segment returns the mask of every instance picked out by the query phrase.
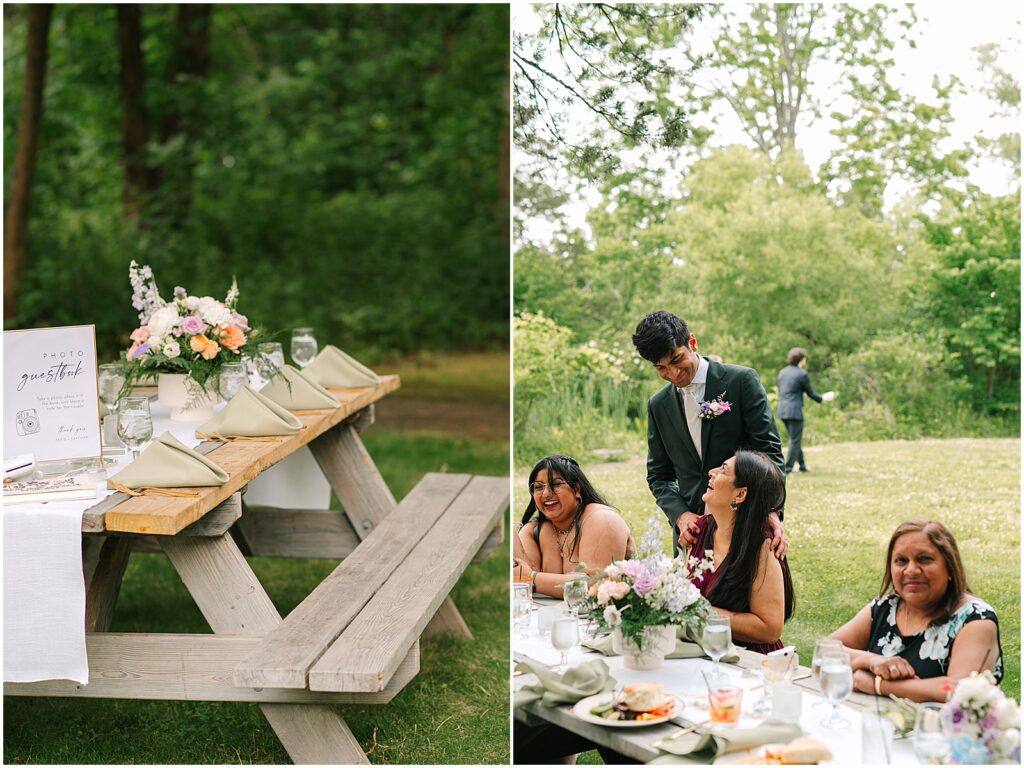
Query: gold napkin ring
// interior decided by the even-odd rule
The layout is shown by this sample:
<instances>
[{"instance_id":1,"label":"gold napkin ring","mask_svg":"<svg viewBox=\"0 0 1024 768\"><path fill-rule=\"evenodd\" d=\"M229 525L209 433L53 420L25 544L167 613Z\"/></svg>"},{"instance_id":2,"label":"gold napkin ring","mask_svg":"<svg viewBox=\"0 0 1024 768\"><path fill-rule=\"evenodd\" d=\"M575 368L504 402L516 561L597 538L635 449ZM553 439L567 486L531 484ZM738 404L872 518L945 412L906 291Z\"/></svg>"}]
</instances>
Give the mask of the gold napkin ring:
<instances>
[{"instance_id":1,"label":"gold napkin ring","mask_svg":"<svg viewBox=\"0 0 1024 768\"><path fill-rule=\"evenodd\" d=\"M131 489L123 485L112 480L108 480L108 484L115 490L133 497L148 495L162 495L181 498L198 498L201 494L197 491L176 491L168 489L153 487L143 487L139 489Z\"/></svg>"}]
</instances>

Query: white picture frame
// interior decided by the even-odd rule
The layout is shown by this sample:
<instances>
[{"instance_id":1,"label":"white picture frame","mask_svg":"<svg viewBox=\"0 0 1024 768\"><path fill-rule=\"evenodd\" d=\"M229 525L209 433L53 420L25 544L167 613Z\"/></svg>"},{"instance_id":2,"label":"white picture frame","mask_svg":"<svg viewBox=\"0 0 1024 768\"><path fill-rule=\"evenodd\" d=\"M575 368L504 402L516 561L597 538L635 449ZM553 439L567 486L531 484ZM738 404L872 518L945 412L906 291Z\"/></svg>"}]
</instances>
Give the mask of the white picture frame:
<instances>
[{"instance_id":1,"label":"white picture frame","mask_svg":"<svg viewBox=\"0 0 1024 768\"><path fill-rule=\"evenodd\" d=\"M97 376L98 370L94 325L71 326L4 331L4 408L4 456L32 454L37 462L95 458L101 456L100 419Z\"/></svg>"}]
</instances>

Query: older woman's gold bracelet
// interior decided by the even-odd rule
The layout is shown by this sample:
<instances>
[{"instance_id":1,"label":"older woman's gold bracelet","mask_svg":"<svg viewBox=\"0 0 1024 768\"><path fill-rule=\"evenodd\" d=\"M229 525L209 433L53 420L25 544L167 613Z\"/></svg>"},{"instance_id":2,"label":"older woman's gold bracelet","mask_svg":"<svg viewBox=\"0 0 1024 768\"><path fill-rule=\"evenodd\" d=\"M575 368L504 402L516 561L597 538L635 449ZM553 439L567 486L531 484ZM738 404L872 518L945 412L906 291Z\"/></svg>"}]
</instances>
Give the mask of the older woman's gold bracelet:
<instances>
[{"instance_id":1,"label":"older woman's gold bracelet","mask_svg":"<svg viewBox=\"0 0 1024 768\"><path fill-rule=\"evenodd\" d=\"M874 678L874 684L875 694L878 696L882 696L881 687L882 677L876 674Z\"/></svg>"}]
</instances>

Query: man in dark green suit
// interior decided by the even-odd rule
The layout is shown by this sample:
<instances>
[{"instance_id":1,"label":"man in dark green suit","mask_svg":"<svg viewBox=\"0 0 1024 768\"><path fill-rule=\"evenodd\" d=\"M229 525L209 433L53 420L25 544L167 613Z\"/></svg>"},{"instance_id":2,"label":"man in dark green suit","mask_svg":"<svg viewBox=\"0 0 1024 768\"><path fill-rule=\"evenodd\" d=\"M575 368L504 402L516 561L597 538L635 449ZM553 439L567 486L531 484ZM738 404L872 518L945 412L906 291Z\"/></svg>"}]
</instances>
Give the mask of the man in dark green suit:
<instances>
[{"instance_id":1,"label":"man in dark green suit","mask_svg":"<svg viewBox=\"0 0 1024 768\"><path fill-rule=\"evenodd\" d=\"M764 389L754 369L710 361L698 354L697 341L682 319L668 312L659 311L647 315L637 327L632 341L640 356L652 363L658 375L668 383L648 400L648 445L647 480L652 493L678 537L674 547L688 547L694 540L695 522L705 512L702 497L707 487L709 470L720 466L740 448L761 451L783 471L784 463L780 439ZM772 548L780 559L788 546L781 524L783 512L769 516L773 531Z\"/></svg>"}]
</instances>

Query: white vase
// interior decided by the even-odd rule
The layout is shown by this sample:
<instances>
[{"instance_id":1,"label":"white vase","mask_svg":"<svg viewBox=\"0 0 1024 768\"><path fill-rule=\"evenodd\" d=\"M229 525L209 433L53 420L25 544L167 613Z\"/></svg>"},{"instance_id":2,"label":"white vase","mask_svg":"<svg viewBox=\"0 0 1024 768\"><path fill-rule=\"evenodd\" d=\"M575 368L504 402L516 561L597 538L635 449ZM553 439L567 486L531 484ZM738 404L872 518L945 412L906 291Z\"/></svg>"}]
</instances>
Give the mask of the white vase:
<instances>
[{"instance_id":1,"label":"white vase","mask_svg":"<svg viewBox=\"0 0 1024 768\"><path fill-rule=\"evenodd\" d=\"M675 649L676 629L673 625L657 625L644 628L642 651L630 638L623 637L620 627L615 628L612 634L612 647L614 652L623 656L624 666L630 669L641 670L647 670L659 668L663 665L666 655Z\"/></svg>"},{"instance_id":2,"label":"white vase","mask_svg":"<svg viewBox=\"0 0 1024 768\"><path fill-rule=\"evenodd\" d=\"M208 390L204 391L196 381L186 374L160 373L158 377L158 402L170 410L172 420L187 422L208 420L213 414L213 407L219 398Z\"/></svg>"}]
</instances>

